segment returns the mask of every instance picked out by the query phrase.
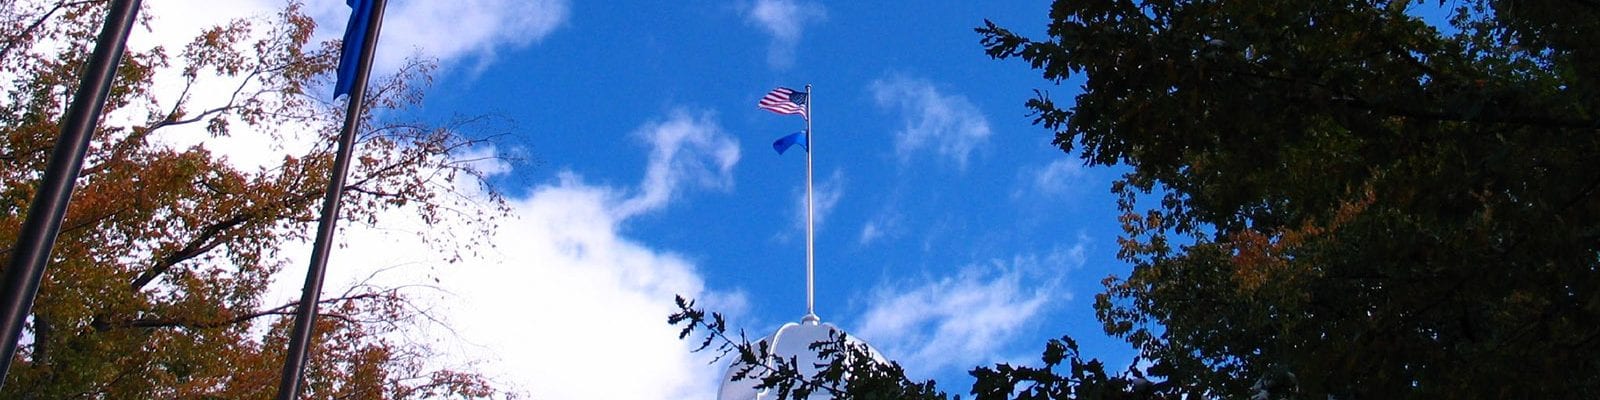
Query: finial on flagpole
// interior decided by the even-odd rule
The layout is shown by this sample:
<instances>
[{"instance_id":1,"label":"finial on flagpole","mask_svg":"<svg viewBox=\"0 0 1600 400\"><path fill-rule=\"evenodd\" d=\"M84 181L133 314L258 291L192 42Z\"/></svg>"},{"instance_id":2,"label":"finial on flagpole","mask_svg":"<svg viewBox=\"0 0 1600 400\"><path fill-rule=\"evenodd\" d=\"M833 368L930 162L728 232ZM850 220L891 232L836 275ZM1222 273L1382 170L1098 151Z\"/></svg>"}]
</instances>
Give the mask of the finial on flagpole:
<instances>
[{"instance_id":1,"label":"finial on flagpole","mask_svg":"<svg viewBox=\"0 0 1600 400\"><path fill-rule=\"evenodd\" d=\"M812 119L811 108L815 98L811 84L807 83L806 88L805 114L807 147L806 158L806 310L806 315L801 321L815 324L819 319L814 312L814 221L812 167L812 154L815 148L812 127Z\"/></svg>"}]
</instances>

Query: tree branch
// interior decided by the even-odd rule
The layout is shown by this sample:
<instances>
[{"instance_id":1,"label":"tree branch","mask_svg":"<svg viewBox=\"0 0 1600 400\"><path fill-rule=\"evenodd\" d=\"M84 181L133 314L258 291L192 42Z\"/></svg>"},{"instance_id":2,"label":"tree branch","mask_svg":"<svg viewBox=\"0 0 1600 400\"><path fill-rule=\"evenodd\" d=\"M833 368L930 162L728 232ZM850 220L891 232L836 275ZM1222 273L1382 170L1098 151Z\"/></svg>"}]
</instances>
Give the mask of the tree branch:
<instances>
[{"instance_id":1,"label":"tree branch","mask_svg":"<svg viewBox=\"0 0 1600 400\"><path fill-rule=\"evenodd\" d=\"M79 1L59 3L43 14L26 28L22 31L17 33L8 40L3 48L0 48L0 60L5 59L15 48L18 44L26 41L24 38L30 35L40 27L55 13L66 7L76 6L86 4L105 2L107 0L90 0L86 1Z\"/></svg>"},{"instance_id":2,"label":"tree branch","mask_svg":"<svg viewBox=\"0 0 1600 400\"><path fill-rule=\"evenodd\" d=\"M190 240L182 249L161 258L155 265L141 273L131 284L133 290L137 292L161 275L177 264L205 253L221 245L222 241L214 240L224 232L239 226L253 219L253 214L245 212L204 228L198 236Z\"/></svg>"},{"instance_id":3,"label":"tree branch","mask_svg":"<svg viewBox=\"0 0 1600 400\"><path fill-rule=\"evenodd\" d=\"M151 317L135 319L111 326L103 324L101 330L105 330L113 328L137 328L146 329L169 328L213 329L245 322L265 316L280 315L291 315L295 313L298 302L294 302L270 309L258 310L219 320L209 320L190 318L167 318ZM320 300L317 304L324 305L348 301L357 301L383 298L390 295L385 293L364 293ZM355 318L348 315L322 312L317 315L342 320L348 322L356 322Z\"/></svg>"},{"instance_id":4,"label":"tree branch","mask_svg":"<svg viewBox=\"0 0 1600 400\"><path fill-rule=\"evenodd\" d=\"M189 240L184 247L175 252L162 257L130 283L133 291L139 291L176 265L204 254L225 243L217 239L226 231L237 228L262 217L251 210L245 210L225 220L209 225L202 229L199 235ZM280 207L286 209L296 208L317 197L322 191L313 191L288 198L281 203Z\"/></svg>"},{"instance_id":5,"label":"tree branch","mask_svg":"<svg viewBox=\"0 0 1600 400\"><path fill-rule=\"evenodd\" d=\"M244 77L231 93L228 101L221 106L205 110L192 118L184 119L178 119L179 112L191 86L193 85L195 78L189 79L184 90L179 99L168 113L167 118L149 125L145 130L152 131L169 126L182 125L201 121L209 116L238 108L237 103L239 96L251 81L263 73L280 69L275 67L274 69L256 69Z\"/></svg>"}]
</instances>

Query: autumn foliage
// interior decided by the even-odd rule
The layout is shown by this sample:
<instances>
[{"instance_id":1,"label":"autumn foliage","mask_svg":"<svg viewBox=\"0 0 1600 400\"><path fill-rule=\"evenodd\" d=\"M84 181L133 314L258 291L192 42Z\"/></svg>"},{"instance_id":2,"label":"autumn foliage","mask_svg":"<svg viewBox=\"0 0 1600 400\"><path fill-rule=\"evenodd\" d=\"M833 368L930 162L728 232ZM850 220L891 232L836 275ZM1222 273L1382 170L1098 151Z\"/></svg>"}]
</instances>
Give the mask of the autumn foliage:
<instances>
[{"instance_id":1,"label":"autumn foliage","mask_svg":"<svg viewBox=\"0 0 1600 400\"><path fill-rule=\"evenodd\" d=\"M278 275L288 261L283 245L308 239L331 164L332 140L344 110L326 96L337 44L311 42L313 23L294 2L276 15L220 22L185 45L128 50L92 143L19 351L0 398L264 398L274 395L292 305L262 303L269 282L300 277ZM376 224L384 213L410 210L427 223L464 219L485 230L505 208L496 195L469 196L458 190L480 184L481 173L458 157L481 139L469 138L455 126L403 122L394 117L419 101L431 64L415 59L394 76L375 79L366 103L382 119L364 114L342 216L347 224ZM13 244L79 75L105 11L103 1L8 1L3 19L5 47L0 52L0 81L5 82L0 114L0 246ZM403 289L358 285L324 294L304 398L402 399L439 396L484 397L495 392L480 375L441 368L428 348L392 336L422 317ZM482 232L442 232L428 235L448 260L473 244ZM228 158L252 154L215 145L239 140L270 145L252 151L270 155L265 165L247 165ZM162 29L147 20L134 34ZM362 259L335 262L358 266Z\"/></svg>"}]
</instances>

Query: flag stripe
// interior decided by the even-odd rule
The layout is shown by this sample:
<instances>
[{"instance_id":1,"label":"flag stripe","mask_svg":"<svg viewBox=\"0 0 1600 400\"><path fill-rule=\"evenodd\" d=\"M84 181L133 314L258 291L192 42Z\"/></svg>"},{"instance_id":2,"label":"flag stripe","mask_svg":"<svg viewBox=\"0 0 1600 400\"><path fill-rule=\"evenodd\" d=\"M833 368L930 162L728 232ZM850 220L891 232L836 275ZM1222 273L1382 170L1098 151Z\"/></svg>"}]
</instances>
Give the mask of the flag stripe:
<instances>
[{"instance_id":1,"label":"flag stripe","mask_svg":"<svg viewBox=\"0 0 1600 400\"><path fill-rule=\"evenodd\" d=\"M788 114L799 115L804 118L808 118L804 105L797 102L796 100L804 101L804 93L795 91L789 88L779 87L766 94L758 103L758 107L764 109L780 114Z\"/></svg>"}]
</instances>

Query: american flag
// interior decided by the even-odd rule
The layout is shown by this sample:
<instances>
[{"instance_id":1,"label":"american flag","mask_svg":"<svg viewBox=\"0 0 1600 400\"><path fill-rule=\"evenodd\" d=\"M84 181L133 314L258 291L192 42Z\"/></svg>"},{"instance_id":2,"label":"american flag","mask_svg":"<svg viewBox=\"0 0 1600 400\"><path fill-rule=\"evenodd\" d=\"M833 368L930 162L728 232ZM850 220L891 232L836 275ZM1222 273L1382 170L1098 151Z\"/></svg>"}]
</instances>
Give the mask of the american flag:
<instances>
[{"instance_id":1,"label":"american flag","mask_svg":"<svg viewBox=\"0 0 1600 400\"><path fill-rule=\"evenodd\" d=\"M758 107L764 109L781 114L796 114L808 119L805 106L807 99L807 93L783 87L778 87L770 92L758 102Z\"/></svg>"}]
</instances>

